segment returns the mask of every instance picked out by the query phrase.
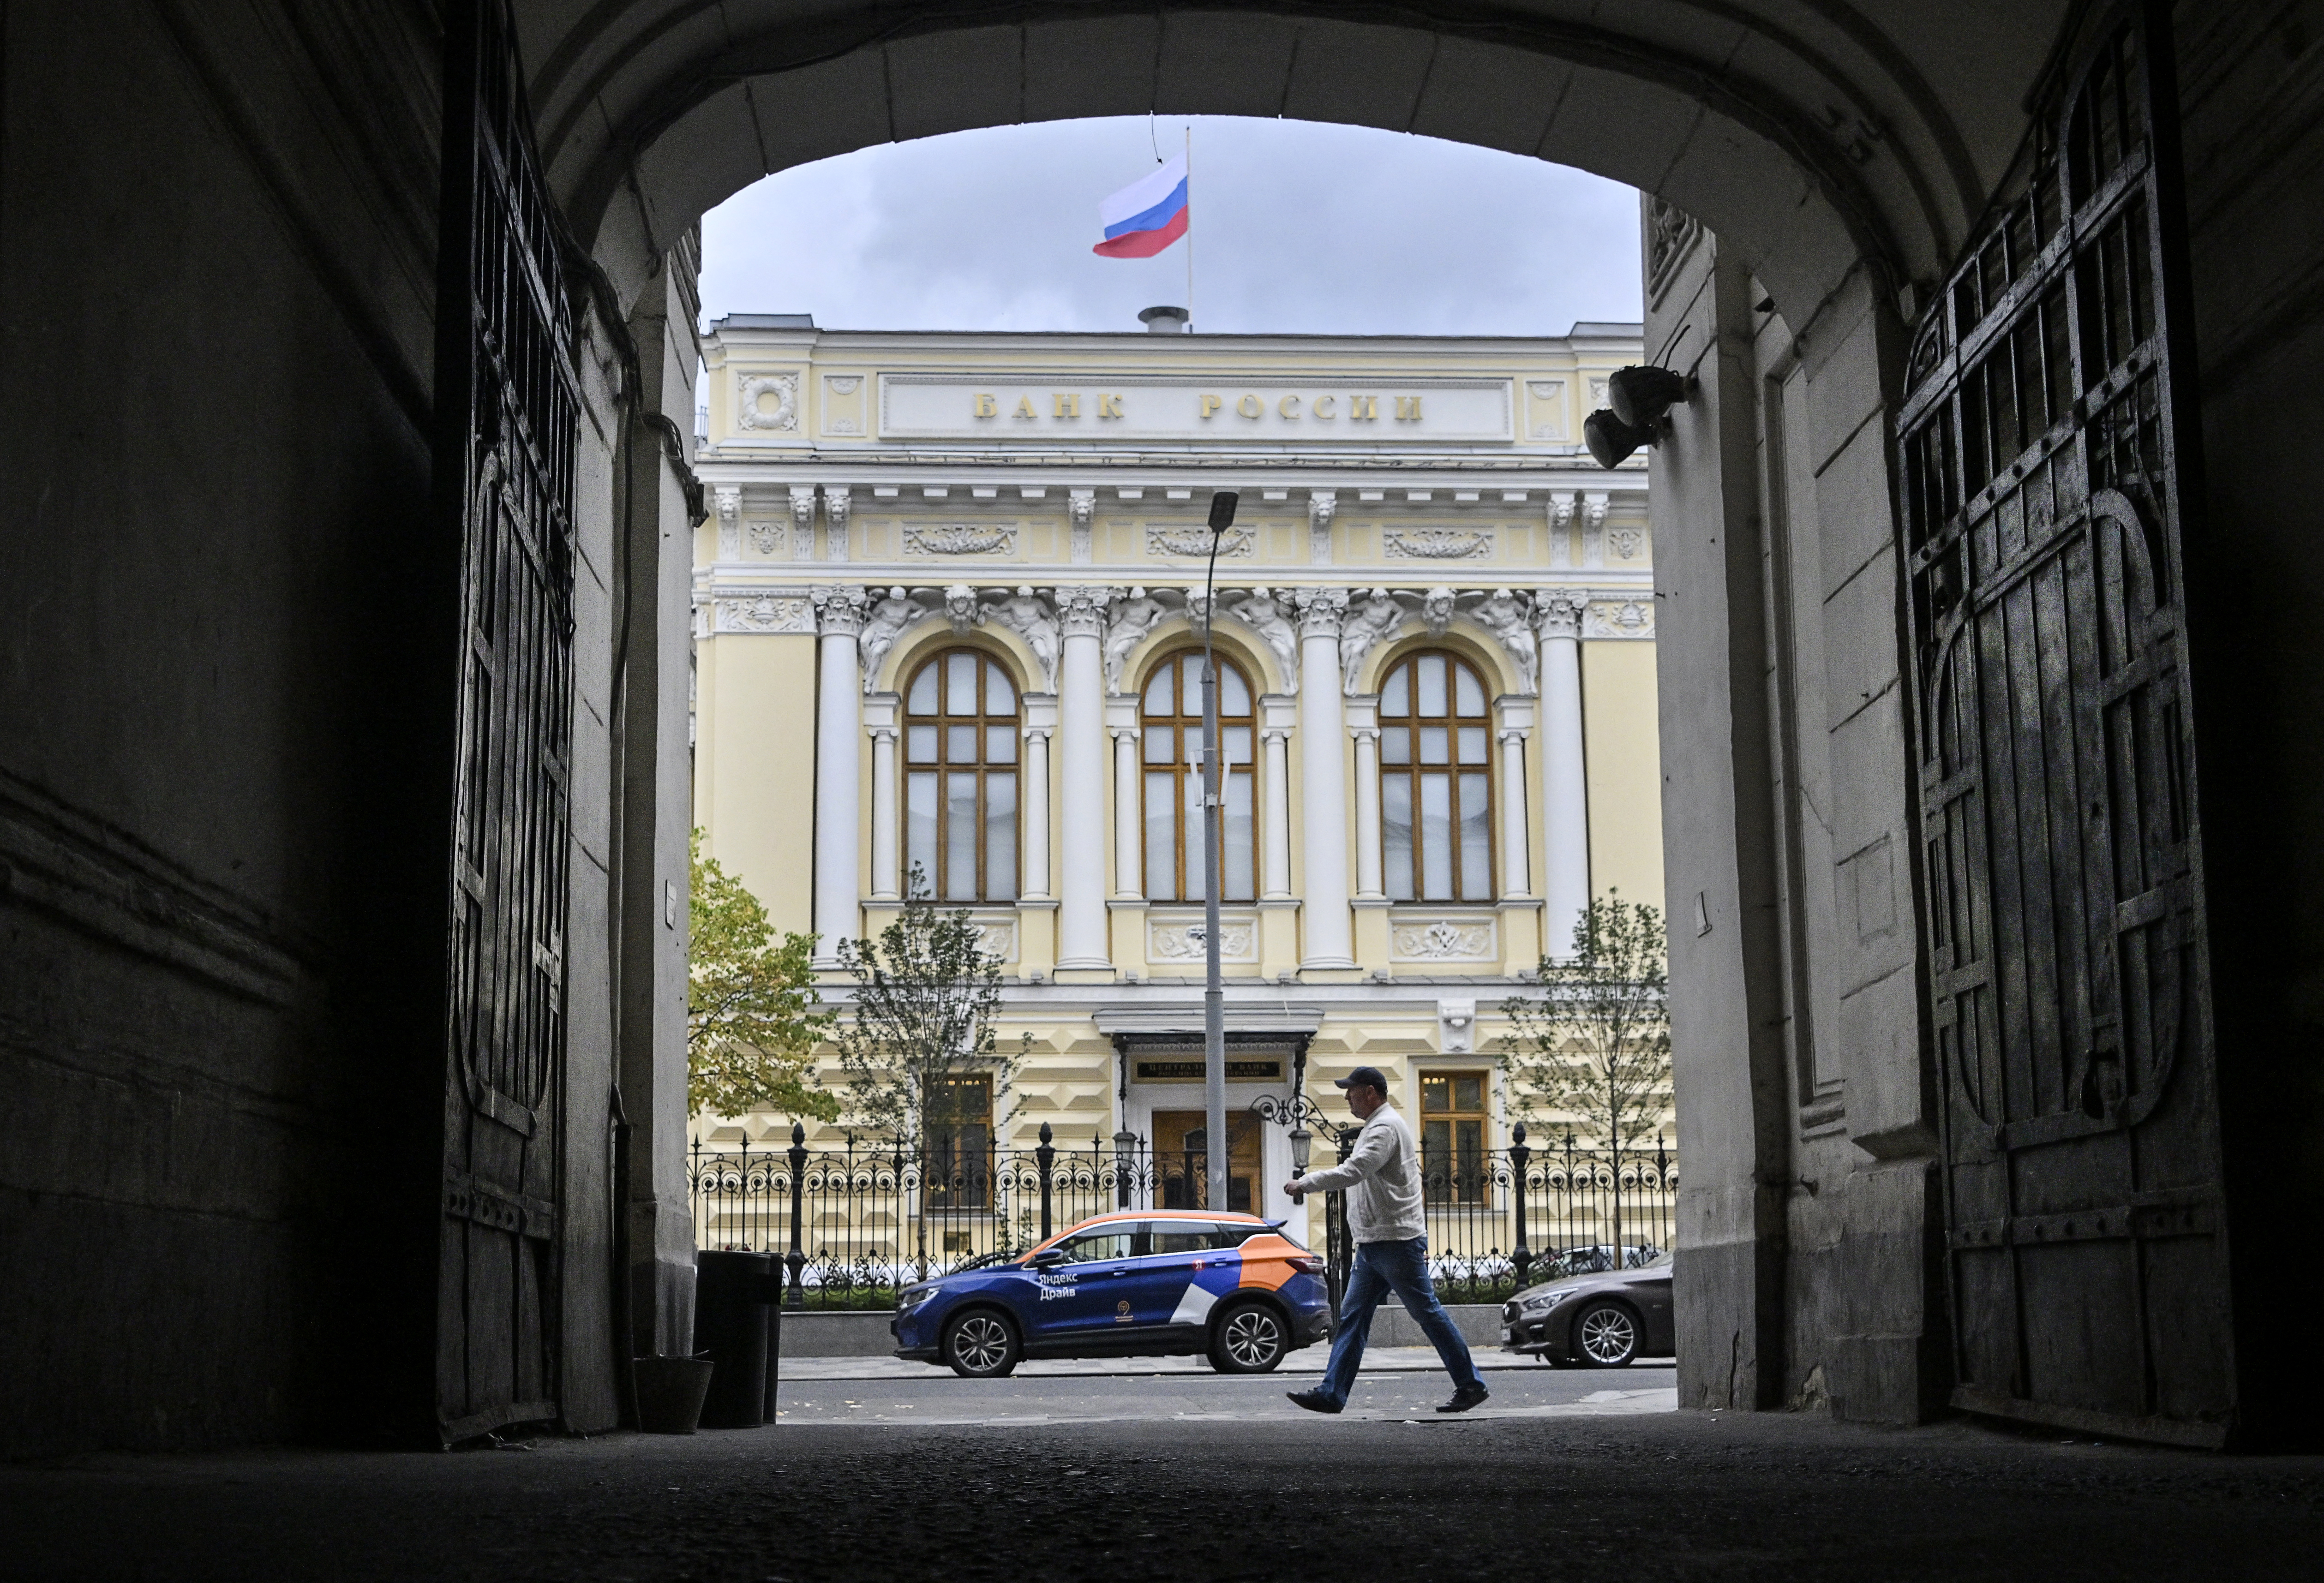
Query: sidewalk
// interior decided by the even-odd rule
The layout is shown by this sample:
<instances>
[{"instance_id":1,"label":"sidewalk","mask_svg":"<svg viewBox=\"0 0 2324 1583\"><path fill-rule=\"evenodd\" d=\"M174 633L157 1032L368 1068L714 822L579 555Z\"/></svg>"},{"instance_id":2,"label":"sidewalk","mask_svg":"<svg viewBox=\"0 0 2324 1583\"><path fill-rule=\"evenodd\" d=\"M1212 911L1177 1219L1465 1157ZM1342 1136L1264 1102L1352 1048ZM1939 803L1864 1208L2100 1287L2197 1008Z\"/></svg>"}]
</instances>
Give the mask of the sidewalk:
<instances>
[{"instance_id":1,"label":"sidewalk","mask_svg":"<svg viewBox=\"0 0 2324 1583\"><path fill-rule=\"evenodd\" d=\"M945 1367L890 1357L785 1357L780 1360L780 1377L785 1381L917 1379ZM1026 1360L1014 1372L1017 1377L1213 1373L1206 1358L1182 1357ZM1369 1347L1364 1356L1363 1368L1366 1373L1442 1371L1443 1366L1432 1347ZM1321 1375L1329 1358L1329 1344L1318 1343L1288 1355L1277 1372L1286 1375ZM1471 1353L1480 1370L1546 1368L1533 1358L1479 1348ZM1668 1367L1671 1359L1640 1360L1639 1367ZM1624 1370L1602 1371L1609 1384L1621 1380Z\"/></svg>"}]
</instances>

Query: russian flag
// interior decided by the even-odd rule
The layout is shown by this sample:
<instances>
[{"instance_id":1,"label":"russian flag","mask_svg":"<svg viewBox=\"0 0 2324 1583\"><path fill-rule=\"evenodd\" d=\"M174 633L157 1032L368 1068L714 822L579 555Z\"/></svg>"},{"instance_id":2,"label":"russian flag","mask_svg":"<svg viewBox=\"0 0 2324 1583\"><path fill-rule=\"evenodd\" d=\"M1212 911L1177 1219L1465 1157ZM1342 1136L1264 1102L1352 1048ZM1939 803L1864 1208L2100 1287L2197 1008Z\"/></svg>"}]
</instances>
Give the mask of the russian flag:
<instances>
[{"instance_id":1,"label":"russian flag","mask_svg":"<svg viewBox=\"0 0 2324 1583\"><path fill-rule=\"evenodd\" d=\"M1099 208L1105 239L1093 248L1094 253L1106 257L1138 258L1155 256L1186 234L1189 219L1187 163L1183 153L1102 201Z\"/></svg>"}]
</instances>

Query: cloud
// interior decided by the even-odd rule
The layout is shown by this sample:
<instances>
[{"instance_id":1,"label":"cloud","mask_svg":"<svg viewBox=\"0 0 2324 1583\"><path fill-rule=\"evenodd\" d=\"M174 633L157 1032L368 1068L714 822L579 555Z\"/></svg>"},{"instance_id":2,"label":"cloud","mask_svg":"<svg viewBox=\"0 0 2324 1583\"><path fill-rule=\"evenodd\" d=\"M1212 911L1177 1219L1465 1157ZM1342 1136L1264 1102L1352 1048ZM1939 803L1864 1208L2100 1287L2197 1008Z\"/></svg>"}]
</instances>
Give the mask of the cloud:
<instances>
[{"instance_id":1,"label":"cloud","mask_svg":"<svg viewBox=\"0 0 2324 1583\"><path fill-rule=\"evenodd\" d=\"M1360 127L1249 118L1202 117L1154 123L1121 117L1010 126L883 145L776 173L738 194L704 217L706 318L733 312L808 312L824 327L1044 331L1137 330L1140 307L1186 301L1185 243L1145 262L1095 257L1098 200L1152 168L1156 142L1167 156L1194 127L1192 196L1196 327L1223 333L1559 335L1577 319L1635 320L1640 317L1637 198L1632 189L1574 170L1471 146Z\"/></svg>"}]
</instances>

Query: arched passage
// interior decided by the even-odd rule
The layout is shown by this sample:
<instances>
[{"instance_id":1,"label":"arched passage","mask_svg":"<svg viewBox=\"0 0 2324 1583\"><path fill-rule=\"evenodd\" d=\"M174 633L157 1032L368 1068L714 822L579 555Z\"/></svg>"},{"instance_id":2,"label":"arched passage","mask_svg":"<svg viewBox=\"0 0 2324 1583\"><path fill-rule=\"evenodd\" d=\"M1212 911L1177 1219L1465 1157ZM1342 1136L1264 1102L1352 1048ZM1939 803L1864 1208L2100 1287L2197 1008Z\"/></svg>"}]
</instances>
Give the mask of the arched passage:
<instances>
[{"instance_id":1,"label":"arched passage","mask_svg":"<svg viewBox=\"0 0 2324 1583\"><path fill-rule=\"evenodd\" d=\"M14 302L3 480L10 515L0 578L0 815L8 949L5 1227L32 1307L9 1315L18 1351L55 1358L0 1436L9 1453L274 1439L362 1424L423 1436L443 1183L436 1149L451 701L446 535L426 535L439 210L442 12L316 0L290 24L165 1L10 13L0 263ZM1748 1047L1702 1100L1687 1204L1704 1306L1689 1401L1773 1401L1790 1381L1769 1359L1846 1339L1804 1396L1877 1417L1925 1412L1949 1367L1926 1321L1940 1229L1915 1161L1932 1146L1914 962L1886 951L1914 922L1887 416L1904 386L1901 331L1960 252L2091 6L1869 0L1710 0L1334 6L798 5L786 0L548 0L519 9L548 189L634 331L686 317L646 289L702 209L764 172L884 140L1020 120L1164 109L1360 122L1556 160L1628 181L1676 207L1649 235L1651 316L1705 388L1656 460L1665 711L1691 738L1667 765L1673 916L1703 1026ZM2202 484L2212 512L2256 612L2199 631L2256 691L2227 700L2243 816L2218 846L2253 904L2214 963L2246 971L2227 1151L2250 1178L2282 1177L2287 1226L2312 1205L2307 1078L2280 1064L2314 1046L2303 991L2324 946L2310 832L2324 821L2299 703L2324 685L2308 612L2324 587L2310 533L2316 399L2298 378L2324 336L2310 226L2319 56L2274 7L2230 0L2186 17L2169 175L2193 175L2191 308L2201 323L2200 429L2241 464ZM588 332L576 491L575 898L567 955L572 1147L558 1186L578 1229L559 1271L567 1420L611 1422L617 1282L653 1341L684 1345L684 1293L639 1266L684 1267L684 1225L606 1187L613 1072L645 1139L685 1086L668 1013L684 996L685 581L651 548L686 512L682 435L605 421L622 402L685 419L678 391ZM1784 1113L1782 1060L1763 1061L1786 947L1750 926L1773 892L1748 833L1772 824L1761 790L1794 774L1766 730L1768 667L1824 678L1809 729L1839 722L1816 813L1836 850L1821 923L1850 962L1822 1047L1859 1054L1845 1117ZM2235 1367L2255 1378L2298 1355L2252 1315L2305 1313L2301 1266L2259 1233L2240 1241ZM1784 655L1766 629L1757 516L1783 477L1794 603L1827 612L1821 650ZM348 1406L345 1313L374 1315L368 1398ZM1829 1173L1791 1170L1806 1131L1831 1142ZM860 618L771 606L750 619L832 626ZM1832 1302L1787 1306L1784 1284L1806 1271ZM2270 1403L2294 1422L2305 1373L2290 1369ZM521 1221L536 1206L463 1200L466 1210ZM1778 404L1786 449L1755 461Z\"/></svg>"},{"instance_id":2,"label":"arched passage","mask_svg":"<svg viewBox=\"0 0 2324 1583\"><path fill-rule=\"evenodd\" d=\"M1587 169L1668 200L1729 241L1799 323L1861 259L1876 262L1889 287L1932 281L1947 266L2014 151L2024 124L2017 102L2043 68L2062 5L1991 9L1972 51L1951 48L1944 26L1904 5L1748 8L1683 1L1605 11L1583 5L1236 7L1167 5L841 6L802 19L787 6L650 1L594 6L567 25L526 39L546 166L578 230L618 281L632 287L705 210L765 173L876 143L1023 121L1143 113L1251 115L1365 124L1473 143Z\"/></svg>"}]
</instances>

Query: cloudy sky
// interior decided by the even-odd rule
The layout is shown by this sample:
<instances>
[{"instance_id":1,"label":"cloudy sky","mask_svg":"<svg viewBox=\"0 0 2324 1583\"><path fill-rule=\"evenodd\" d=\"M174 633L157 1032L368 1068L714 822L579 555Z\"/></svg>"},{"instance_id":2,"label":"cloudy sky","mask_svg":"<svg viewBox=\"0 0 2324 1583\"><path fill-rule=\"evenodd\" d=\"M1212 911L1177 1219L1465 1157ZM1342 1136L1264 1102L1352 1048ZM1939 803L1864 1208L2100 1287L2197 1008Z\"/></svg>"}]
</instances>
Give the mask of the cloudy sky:
<instances>
[{"instance_id":1,"label":"cloudy sky","mask_svg":"<svg viewBox=\"0 0 2324 1583\"><path fill-rule=\"evenodd\" d=\"M1186 243L1145 262L1097 258L1099 199L1155 168L1154 144L1169 156L1194 127L1192 203L1196 328L1214 332L1560 335L1578 319L1636 320L1640 314L1637 197L1631 189L1571 169L1460 144L1370 129L1257 118L1101 119L994 128L872 148L779 173L748 189L705 217L705 318L733 312L807 312L825 328L1137 330L1139 308L1185 301Z\"/></svg>"}]
</instances>

